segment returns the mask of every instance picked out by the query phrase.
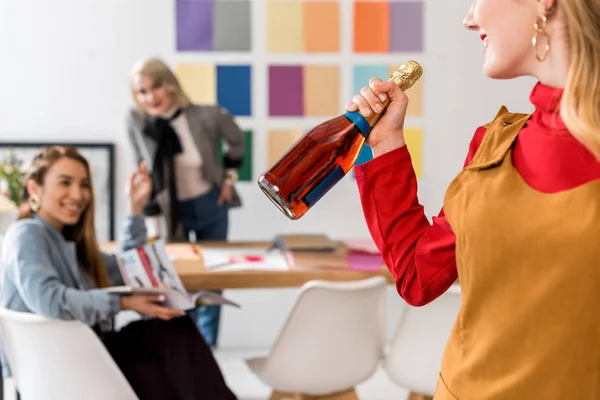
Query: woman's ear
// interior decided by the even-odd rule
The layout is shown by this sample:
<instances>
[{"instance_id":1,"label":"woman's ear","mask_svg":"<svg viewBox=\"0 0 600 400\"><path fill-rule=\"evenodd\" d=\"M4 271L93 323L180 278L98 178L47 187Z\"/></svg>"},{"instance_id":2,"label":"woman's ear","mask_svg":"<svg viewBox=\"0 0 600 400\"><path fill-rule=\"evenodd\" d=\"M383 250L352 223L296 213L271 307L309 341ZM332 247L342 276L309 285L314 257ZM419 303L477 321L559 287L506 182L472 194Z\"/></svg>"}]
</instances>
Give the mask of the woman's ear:
<instances>
[{"instance_id":1,"label":"woman's ear","mask_svg":"<svg viewBox=\"0 0 600 400\"><path fill-rule=\"evenodd\" d=\"M537 0L538 4L538 14L541 15L548 17L555 11L557 4L556 0Z\"/></svg>"},{"instance_id":2,"label":"woman's ear","mask_svg":"<svg viewBox=\"0 0 600 400\"><path fill-rule=\"evenodd\" d=\"M35 195L39 196L40 195L39 191L40 191L39 185L34 181L30 179L27 183L26 186L27 191L31 197L31 195Z\"/></svg>"}]
</instances>

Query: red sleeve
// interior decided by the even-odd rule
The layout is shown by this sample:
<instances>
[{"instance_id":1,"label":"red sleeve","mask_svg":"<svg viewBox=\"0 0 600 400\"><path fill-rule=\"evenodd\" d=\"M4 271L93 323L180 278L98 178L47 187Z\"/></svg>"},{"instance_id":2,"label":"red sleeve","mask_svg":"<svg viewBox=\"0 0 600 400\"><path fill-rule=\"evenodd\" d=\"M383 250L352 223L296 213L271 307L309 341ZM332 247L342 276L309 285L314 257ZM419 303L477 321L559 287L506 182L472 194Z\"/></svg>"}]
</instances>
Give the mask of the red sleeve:
<instances>
[{"instance_id":1,"label":"red sleeve","mask_svg":"<svg viewBox=\"0 0 600 400\"><path fill-rule=\"evenodd\" d=\"M371 235L396 282L398 293L410 305L421 306L431 302L445 292L458 279L455 257L455 236L445 218L443 208L437 217L433 217L430 225L417 196L417 180L406 145L405 146L356 167L355 171L363 212ZM470 163L485 133L485 127L480 127L476 132L470 144L465 166Z\"/></svg>"}]
</instances>

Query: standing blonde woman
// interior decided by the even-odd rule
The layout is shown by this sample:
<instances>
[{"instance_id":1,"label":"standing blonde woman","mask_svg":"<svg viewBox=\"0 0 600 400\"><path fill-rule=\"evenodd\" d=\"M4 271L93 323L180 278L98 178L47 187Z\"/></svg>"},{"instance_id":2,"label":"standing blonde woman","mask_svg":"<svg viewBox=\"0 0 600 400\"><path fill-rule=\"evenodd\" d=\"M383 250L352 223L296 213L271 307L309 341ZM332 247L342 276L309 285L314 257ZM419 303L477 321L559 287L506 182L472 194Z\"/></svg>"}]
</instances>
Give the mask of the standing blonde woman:
<instances>
[{"instance_id":1,"label":"standing blonde woman","mask_svg":"<svg viewBox=\"0 0 600 400\"><path fill-rule=\"evenodd\" d=\"M600 2L596 0L476 0L464 22L467 28L477 32L482 42L485 74L495 80L531 76L538 78L529 98L535 108L532 114L514 114L502 107L494 120L476 129L464 167L447 189L442 212L429 223L417 198L417 181L403 137L403 128L408 99L395 85L374 78L346 108L366 114L378 112L381 97L391 99L391 104L368 139L376 158L356 168L361 200L368 227L397 283L398 292L411 305L425 305L439 296L459 278L463 302L444 354L435 400L443 400L600 399L600 318L596 309L600 301L600 96Z\"/></svg>"},{"instance_id":2,"label":"standing blonde woman","mask_svg":"<svg viewBox=\"0 0 600 400\"><path fill-rule=\"evenodd\" d=\"M131 73L131 92L136 106L131 111L127 121L128 135L137 162L146 161L150 167L154 189L144 210L150 235L156 237L163 236L170 240L227 240L229 207L241 206L241 202L234 186L238 178L237 170L241 165L244 152L244 135L229 112L217 105L199 105L191 103L182 89L175 75L163 61L150 57L135 64ZM209 344L214 347L217 341L220 306L199 307L197 324ZM222 162L216 159L222 139L227 143L227 151ZM160 232L160 215L166 218L166 232Z\"/></svg>"}]
</instances>

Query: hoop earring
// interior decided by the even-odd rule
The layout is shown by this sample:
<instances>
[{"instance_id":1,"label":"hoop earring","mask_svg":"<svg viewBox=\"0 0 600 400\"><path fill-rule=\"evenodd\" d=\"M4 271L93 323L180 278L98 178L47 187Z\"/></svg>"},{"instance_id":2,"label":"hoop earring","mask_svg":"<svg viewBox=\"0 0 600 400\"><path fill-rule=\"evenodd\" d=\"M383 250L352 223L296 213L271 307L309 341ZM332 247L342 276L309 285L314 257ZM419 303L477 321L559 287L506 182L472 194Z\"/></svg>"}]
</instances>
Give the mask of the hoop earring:
<instances>
[{"instance_id":1,"label":"hoop earring","mask_svg":"<svg viewBox=\"0 0 600 400\"><path fill-rule=\"evenodd\" d=\"M539 14L536 18L534 25L534 34L532 40L532 44L534 55L539 62L545 61L548 56L550 48L550 39L546 31L547 19L545 15ZM541 34L546 37L546 43L543 54L541 57L538 51L538 38Z\"/></svg>"},{"instance_id":2,"label":"hoop earring","mask_svg":"<svg viewBox=\"0 0 600 400\"><path fill-rule=\"evenodd\" d=\"M35 194L31 194L29 198L28 204L33 212L38 212L40 208L40 201L39 196Z\"/></svg>"}]
</instances>

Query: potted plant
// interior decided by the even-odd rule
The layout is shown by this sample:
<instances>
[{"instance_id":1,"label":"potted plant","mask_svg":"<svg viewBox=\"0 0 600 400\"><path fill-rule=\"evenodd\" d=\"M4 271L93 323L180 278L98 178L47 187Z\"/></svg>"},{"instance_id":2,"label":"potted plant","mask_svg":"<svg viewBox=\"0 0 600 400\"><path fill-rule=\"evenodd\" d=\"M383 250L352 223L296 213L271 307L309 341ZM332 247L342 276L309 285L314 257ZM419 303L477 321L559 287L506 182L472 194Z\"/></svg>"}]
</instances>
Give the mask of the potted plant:
<instances>
[{"instance_id":1,"label":"potted plant","mask_svg":"<svg viewBox=\"0 0 600 400\"><path fill-rule=\"evenodd\" d=\"M22 160L16 156L12 148L4 158L0 160L0 236L1 238L16 217L20 201L23 186L24 164Z\"/></svg>"}]
</instances>

